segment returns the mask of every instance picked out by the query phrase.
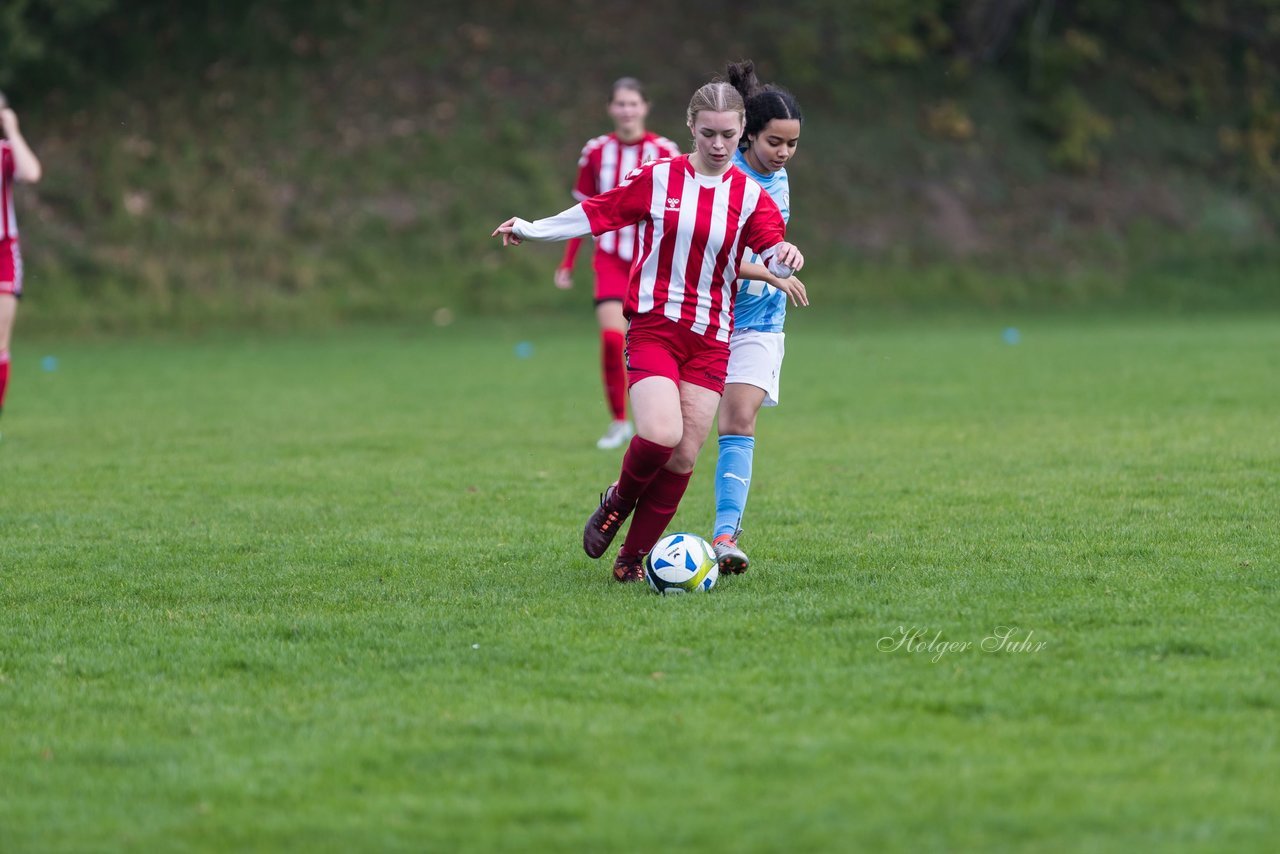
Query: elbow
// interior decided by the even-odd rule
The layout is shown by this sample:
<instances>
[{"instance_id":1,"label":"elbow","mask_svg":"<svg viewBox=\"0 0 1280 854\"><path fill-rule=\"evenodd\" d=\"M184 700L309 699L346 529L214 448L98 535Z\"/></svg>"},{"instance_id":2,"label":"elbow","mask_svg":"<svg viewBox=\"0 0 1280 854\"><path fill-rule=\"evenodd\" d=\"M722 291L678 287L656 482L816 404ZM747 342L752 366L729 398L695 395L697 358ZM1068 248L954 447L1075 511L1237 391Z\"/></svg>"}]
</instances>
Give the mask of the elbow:
<instances>
[{"instance_id":1,"label":"elbow","mask_svg":"<svg viewBox=\"0 0 1280 854\"><path fill-rule=\"evenodd\" d=\"M25 183L32 184L38 183L42 177L42 170L41 165L37 164L20 171L16 171L14 177L18 180Z\"/></svg>"}]
</instances>

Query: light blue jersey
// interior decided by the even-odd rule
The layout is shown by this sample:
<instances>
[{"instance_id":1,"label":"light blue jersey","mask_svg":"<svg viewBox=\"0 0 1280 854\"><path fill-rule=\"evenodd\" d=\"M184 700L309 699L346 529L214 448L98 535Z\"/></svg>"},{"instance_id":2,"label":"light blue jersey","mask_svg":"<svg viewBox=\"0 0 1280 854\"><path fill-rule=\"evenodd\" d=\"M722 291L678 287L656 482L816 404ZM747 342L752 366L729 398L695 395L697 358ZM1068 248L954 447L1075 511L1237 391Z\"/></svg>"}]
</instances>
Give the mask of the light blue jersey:
<instances>
[{"instance_id":1,"label":"light blue jersey","mask_svg":"<svg viewBox=\"0 0 1280 854\"><path fill-rule=\"evenodd\" d=\"M767 332L783 332L787 302L786 294L763 282L740 279L737 284L738 289L735 301L734 316L734 329L752 329ZM759 184L772 198L780 210L784 222L789 222L789 181L785 167L775 173L759 173L750 166L741 149L734 154L734 164ZM749 260L759 264L759 255L753 253Z\"/></svg>"}]
</instances>

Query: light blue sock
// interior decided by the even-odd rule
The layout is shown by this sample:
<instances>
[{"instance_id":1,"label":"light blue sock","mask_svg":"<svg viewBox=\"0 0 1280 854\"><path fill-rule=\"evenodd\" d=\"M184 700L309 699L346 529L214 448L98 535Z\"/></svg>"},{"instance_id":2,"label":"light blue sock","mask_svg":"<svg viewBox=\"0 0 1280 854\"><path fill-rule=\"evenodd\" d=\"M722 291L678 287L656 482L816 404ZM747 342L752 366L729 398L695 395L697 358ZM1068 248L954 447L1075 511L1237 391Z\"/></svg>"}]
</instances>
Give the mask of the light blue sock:
<instances>
[{"instance_id":1,"label":"light blue sock","mask_svg":"<svg viewBox=\"0 0 1280 854\"><path fill-rule=\"evenodd\" d=\"M716 517L713 538L725 534L734 534L744 513L747 501L751 476L755 441L753 436L725 435L719 437L719 450L715 481Z\"/></svg>"}]
</instances>

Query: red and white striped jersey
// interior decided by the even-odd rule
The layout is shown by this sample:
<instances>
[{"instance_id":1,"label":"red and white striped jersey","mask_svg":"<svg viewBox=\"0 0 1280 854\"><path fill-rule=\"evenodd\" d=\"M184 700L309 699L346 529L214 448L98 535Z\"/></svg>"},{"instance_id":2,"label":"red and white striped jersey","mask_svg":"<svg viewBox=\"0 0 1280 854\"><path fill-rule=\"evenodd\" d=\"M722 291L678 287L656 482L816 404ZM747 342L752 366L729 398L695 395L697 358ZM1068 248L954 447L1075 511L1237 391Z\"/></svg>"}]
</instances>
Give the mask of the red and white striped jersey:
<instances>
[{"instance_id":1,"label":"red and white striped jersey","mask_svg":"<svg viewBox=\"0 0 1280 854\"><path fill-rule=\"evenodd\" d=\"M608 191L619 185L623 177L642 164L663 158L680 156L679 146L666 138L647 131L639 141L624 144L614 132L594 138L584 146L579 161L579 172L573 191L574 199L581 201ZM602 234L597 239L596 249L628 262L632 261L635 238L634 226L625 226L618 231Z\"/></svg>"},{"instance_id":2,"label":"red and white striped jersey","mask_svg":"<svg viewBox=\"0 0 1280 854\"><path fill-rule=\"evenodd\" d=\"M18 235L17 223L13 204L12 191L14 175L16 166L11 144L6 140L0 140L0 240L16 239Z\"/></svg>"},{"instance_id":3,"label":"red and white striped jersey","mask_svg":"<svg viewBox=\"0 0 1280 854\"><path fill-rule=\"evenodd\" d=\"M638 227L637 257L633 264L623 312L628 316L656 311L698 334L727 342L732 330L732 315L739 264L747 246L762 255L762 263L770 263L775 247L785 239L785 224L774 200L735 165L719 176L698 175L686 155L645 164L626 176L619 187L581 202L593 234L599 235L634 223Z\"/></svg>"}]
</instances>

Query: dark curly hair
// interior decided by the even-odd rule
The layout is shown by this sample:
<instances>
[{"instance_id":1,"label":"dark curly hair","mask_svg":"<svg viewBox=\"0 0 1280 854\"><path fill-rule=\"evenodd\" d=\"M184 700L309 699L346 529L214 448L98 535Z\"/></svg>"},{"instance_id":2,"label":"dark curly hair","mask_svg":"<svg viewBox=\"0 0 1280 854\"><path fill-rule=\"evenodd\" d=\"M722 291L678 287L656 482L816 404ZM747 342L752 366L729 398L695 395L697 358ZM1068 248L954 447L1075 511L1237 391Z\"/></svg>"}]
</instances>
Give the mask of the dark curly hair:
<instances>
[{"instance_id":1,"label":"dark curly hair","mask_svg":"<svg viewBox=\"0 0 1280 854\"><path fill-rule=\"evenodd\" d=\"M728 64L725 75L727 80L742 96L745 106L745 128L739 147L744 148L749 146L748 137L759 134L772 119L793 119L803 123L803 115L795 97L784 88L771 84L761 84L757 78L753 60L744 60Z\"/></svg>"}]
</instances>

